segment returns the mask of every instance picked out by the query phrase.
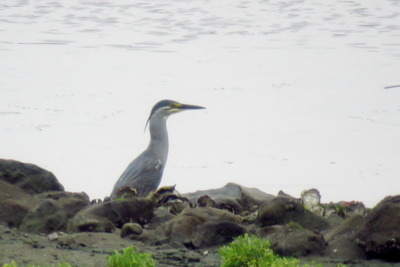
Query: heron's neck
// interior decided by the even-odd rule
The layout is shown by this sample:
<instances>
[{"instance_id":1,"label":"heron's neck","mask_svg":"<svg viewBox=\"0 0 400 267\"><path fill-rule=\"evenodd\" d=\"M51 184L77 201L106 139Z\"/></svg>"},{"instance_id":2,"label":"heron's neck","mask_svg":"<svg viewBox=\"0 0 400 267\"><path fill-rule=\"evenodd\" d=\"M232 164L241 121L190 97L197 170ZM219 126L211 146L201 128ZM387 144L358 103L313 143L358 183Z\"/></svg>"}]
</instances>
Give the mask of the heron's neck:
<instances>
[{"instance_id":1,"label":"heron's neck","mask_svg":"<svg viewBox=\"0 0 400 267\"><path fill-rule=\"evenodd\" d=\"M169 145L167 128L166 123L166 119L168 119L163 117L156 114L151 118L149 127L150 131L150 141L149 148L153 150L160 157L165 160L167 159Z\"/></svg>"}]
</instances>

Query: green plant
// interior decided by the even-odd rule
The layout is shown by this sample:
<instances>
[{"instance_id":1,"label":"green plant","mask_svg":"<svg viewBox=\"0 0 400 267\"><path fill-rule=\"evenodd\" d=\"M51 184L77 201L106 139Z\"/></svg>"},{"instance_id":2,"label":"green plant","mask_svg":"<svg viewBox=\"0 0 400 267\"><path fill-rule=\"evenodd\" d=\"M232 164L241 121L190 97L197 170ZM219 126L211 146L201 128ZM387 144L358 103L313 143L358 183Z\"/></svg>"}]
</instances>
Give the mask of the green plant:
<instances>
[{"instance_id":1,"label":"green plant","mask_svg":"<svg viewBox=\"0 0 400 267\"><path fill-rule=\"evenodd\" d=\"M14 261L10 262L12 263L7 263L2 265L2 267L18 267L17 263Z\"/></svg>"},{"instance_id":2,"label":"green plant","mask_svg":"<svg viewBox=\"0 0 400 267\"><path fill-rule=\"evenodd\" d=\"M123 254L116 251L110 256L108 258L108 267L152 267L156 266L156 263L151 254L147 253L139 253L137 252L135 247L131 246L133 247L128 247L123 250Z\"/></svg>"},{"instance_id":3,"label":"green plant","mask_svg":"<svg viewBox=\"0 0 400 267\"><path fill-rule=\"evenodd\" d=\"M296 267L323 266L321 265L301 265L299 260L291 257L281 257L275 254L270 247L270 241L246 234L237 238L231 243L228 245L221 247L219 252L223 261L221 267Z\"/></svg>"}]
</instances>

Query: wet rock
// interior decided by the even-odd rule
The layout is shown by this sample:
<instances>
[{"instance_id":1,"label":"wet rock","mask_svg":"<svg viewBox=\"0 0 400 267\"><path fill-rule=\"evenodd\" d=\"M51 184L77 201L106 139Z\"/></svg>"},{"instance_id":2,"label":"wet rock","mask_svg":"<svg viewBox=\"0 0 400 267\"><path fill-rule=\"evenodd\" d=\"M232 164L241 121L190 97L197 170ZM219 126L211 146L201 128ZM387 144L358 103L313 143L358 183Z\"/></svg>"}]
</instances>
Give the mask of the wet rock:
<instances>
[{"instance_id":1,"label":"wet rock","mask_svg":"<svg viewBox=\"0 0 400 267\"><path fill-rule=\"evenodd\" d=\"M28 213L24 218L20 226L20 230L28 232L45 232L47 233L60 230L65 230L67 223L67 217L62 208L60 204L56 200L48 199L41 202Z\"/></svg>"},{"instance_id":2,"label":"wet rock","mask_svg":"<svg viewBox=\"0 0 400 267\"><path fill-rule=\"evenodd\" d=\"M382 259L390 261L400 261L400 195L395 196L390 196L381 201L376 207L372 209L369 215L367 215L365 222L358 234L358 238L357 243L365 252L369 257Z\"/></svg>"},{"instance_id":3,"label":"wet rock","mask_svg":"<svg viewBox=\"0 0 400 267\"><path fill-rule=\"evenodd\" d=\"M330 226L326 220L322 217L315 214L304 208L300 201L295 199L284 197L277 197L273 199L264 203L259 207L257 219L261 226L282 225L286 224L290 222L295 222L299 224L303 227L310 230L324 230L330 228Z\"/></svg>"},{"instance_id":4,"label":"wet rock","mask_svg":"<svg viewBox=\"0 0 400 267\"><path fill-rule=\"evenodd\" d=\"M77 231L110 232L115 229L115 226L119 228L127 222L135 222L141 224L149 222L153 216L154 202L151 200L143 198L128 198L130 199L118 200L97 204L91 205L77 213L72 220L70 224L70 231Z\"/></svg>"},{"instance_id":5,"label":"wet rock","mask_svg":"<svg viewBox=\"0 0 400 267\"><path fill-rule=\"evenodd\" d=\"M307 209L321 216L323 216L324 212L324 210L320 205L321 196L319 191L316 189L309 189L311 190L306 190L301 193L301 199L303 204L306 208Z\"/></svg>"},{"instance_id":6,"label":"wet rock","mask_svg":"<svg viewBox=\"0 0 400 267\"><path fill-rule=\"evenodd\" d=\"M261 203L266 200L273 198L273 196L265 193L255 188L250 188L244 187L240 185L232 183L228 183L228 184L221 188L217 189L203 190L194 192L182 195L185 196L193 203L197 203L197 200L205 195L206 195L215 202L215 208L225 209L232 212L236 214L240 214L244 210L248 211L254 209Z\"/></svg>"},{"instance_id":7,"label":"wet rock","mask_svg":"<svg viewBox=\"0 0 400 267\"><path fill-rule=\"evenodd\" d=\"M219 244L223 244L233 240L233 237L244 234L246 230L238 224L240 221L238 217L227 211L213 208L199 208L187 208L184 210L177 216L168 222L158 227L157 229L148 231L142 234L142 240L150 244L169 244L175 247L200 248L208 247Z\"/></svg>"},{"instance_id":8,"label":"wet rock","mask_svg":"<svg viewBox=\"0 0 400 267\"><path fill-rule=\"evenodd\" d=\"M35 196L37 199L52 199L57 201L61 206L67 217L68 218L72 218L77 212L90 204L89 196L85 193L81 192L82 193L76 193L60 191L51 191L53 192L48 192L40 194Z\"/></svg>"},{"instance_id":9,"label":"wet rock","mask_svg":"<svg viewBox=\"0 0 400 267\"><path fill-rule=\"evenodd\" d=\"M121 236L122 238L133 235L136 236L140 235L143 233L143 229L139 224L135 223L127 223L123 225L121 229Z\"/></svg>"},{"instance_id":10,"label":"wet rock","mask_svg":"<svg viewBox=\"0 0 400 267\"><path fill-rule=\"evenodd\" d=\"M269 240L271 244L271 248L277 253L282 256L293 256L295 257L313 255L322 255L327 246L327 245L322 235L316 233L304 228L298 224L294 223L291 223L284 226L280 225L269 226L261 228L258 233L260 236Z\"/></svg>"},{"instance_id":11,"label":"wet rock","mask_svg":"<svg viewBox=\"0 0 400 267\"><path fill-rule=\"evenodd\" d=\"M46 170L35 165L31 164L24 163L12 160L8 160L0 159L0 180L13 184L17 186L21 189L30 194L37 194L49 191L64 191L64 187L60 184L56 177L50 172Z\"/></svg>"}]
</instances>

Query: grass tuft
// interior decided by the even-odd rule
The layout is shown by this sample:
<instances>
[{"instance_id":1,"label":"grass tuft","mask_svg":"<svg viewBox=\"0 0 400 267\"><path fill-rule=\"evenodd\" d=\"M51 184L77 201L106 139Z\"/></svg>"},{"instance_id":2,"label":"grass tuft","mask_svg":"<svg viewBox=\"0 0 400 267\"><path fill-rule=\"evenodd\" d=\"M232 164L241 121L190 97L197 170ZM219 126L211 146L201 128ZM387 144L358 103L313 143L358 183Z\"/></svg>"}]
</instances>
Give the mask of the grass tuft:
<instances>
[{"instance_id":1,"label":"grass tuft","mask_svg":"<svg viewBox=\"0 0 400 267\"><path fill-rule=\"evenodd\" d=\"M136 247L131 246L133 247L128 247L123 250L123 253L115 252L110 256L108 258L108 267L155 267L156 263L151 254L147 253L138 253L135 248Z\"/></svg>"},{"instance_id":2,"label":"grass tuft","mask_svg":"<svg viewBox=\"0 0 400 267\"><path fill-rule=\"evenodd\" d=\"M310 265L306 264L302 265L298 259L290 257L281 257L275 254L271 248L268 240L265 240L258 237L246 234L237 238L231 243L228 245L221 247L219 252L223 260L221 267L292 267L322 267L322 264Z\"/></svg>"}]
</instances>

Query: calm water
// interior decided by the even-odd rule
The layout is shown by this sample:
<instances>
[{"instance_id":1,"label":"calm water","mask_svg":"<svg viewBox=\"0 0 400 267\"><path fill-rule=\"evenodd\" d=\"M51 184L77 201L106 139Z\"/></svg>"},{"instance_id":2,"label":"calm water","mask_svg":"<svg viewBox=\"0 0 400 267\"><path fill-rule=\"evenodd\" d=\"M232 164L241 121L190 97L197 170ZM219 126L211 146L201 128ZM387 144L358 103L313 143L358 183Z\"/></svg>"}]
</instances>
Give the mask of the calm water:
<instances>
[{"instance_id":1,"label":"calm water","mask_svg":"<svg viewBox=\"0 0 400 267\"><path fill-rule=\"evenodd\" d=\"M177 184L177 189L183 192L222 186L228 182L235 182L274 194L281 190L299 197L302 190L315 187L320 190L324 201L359 200L371 206L388 194L399 194L400 156L400 88L395 86L400 84L400 2L396 0L363 1L180 1L144 1L4 1L0 6L0 157L35 163L54 172L69 191L85 191L93 198L106 196L124 168L148 144L147 133L143 133L144 124L153 104L164 97L207 107L207 111L187 112L170 119L170 156L162 185Z\"/></svg>"}]
</instances>

